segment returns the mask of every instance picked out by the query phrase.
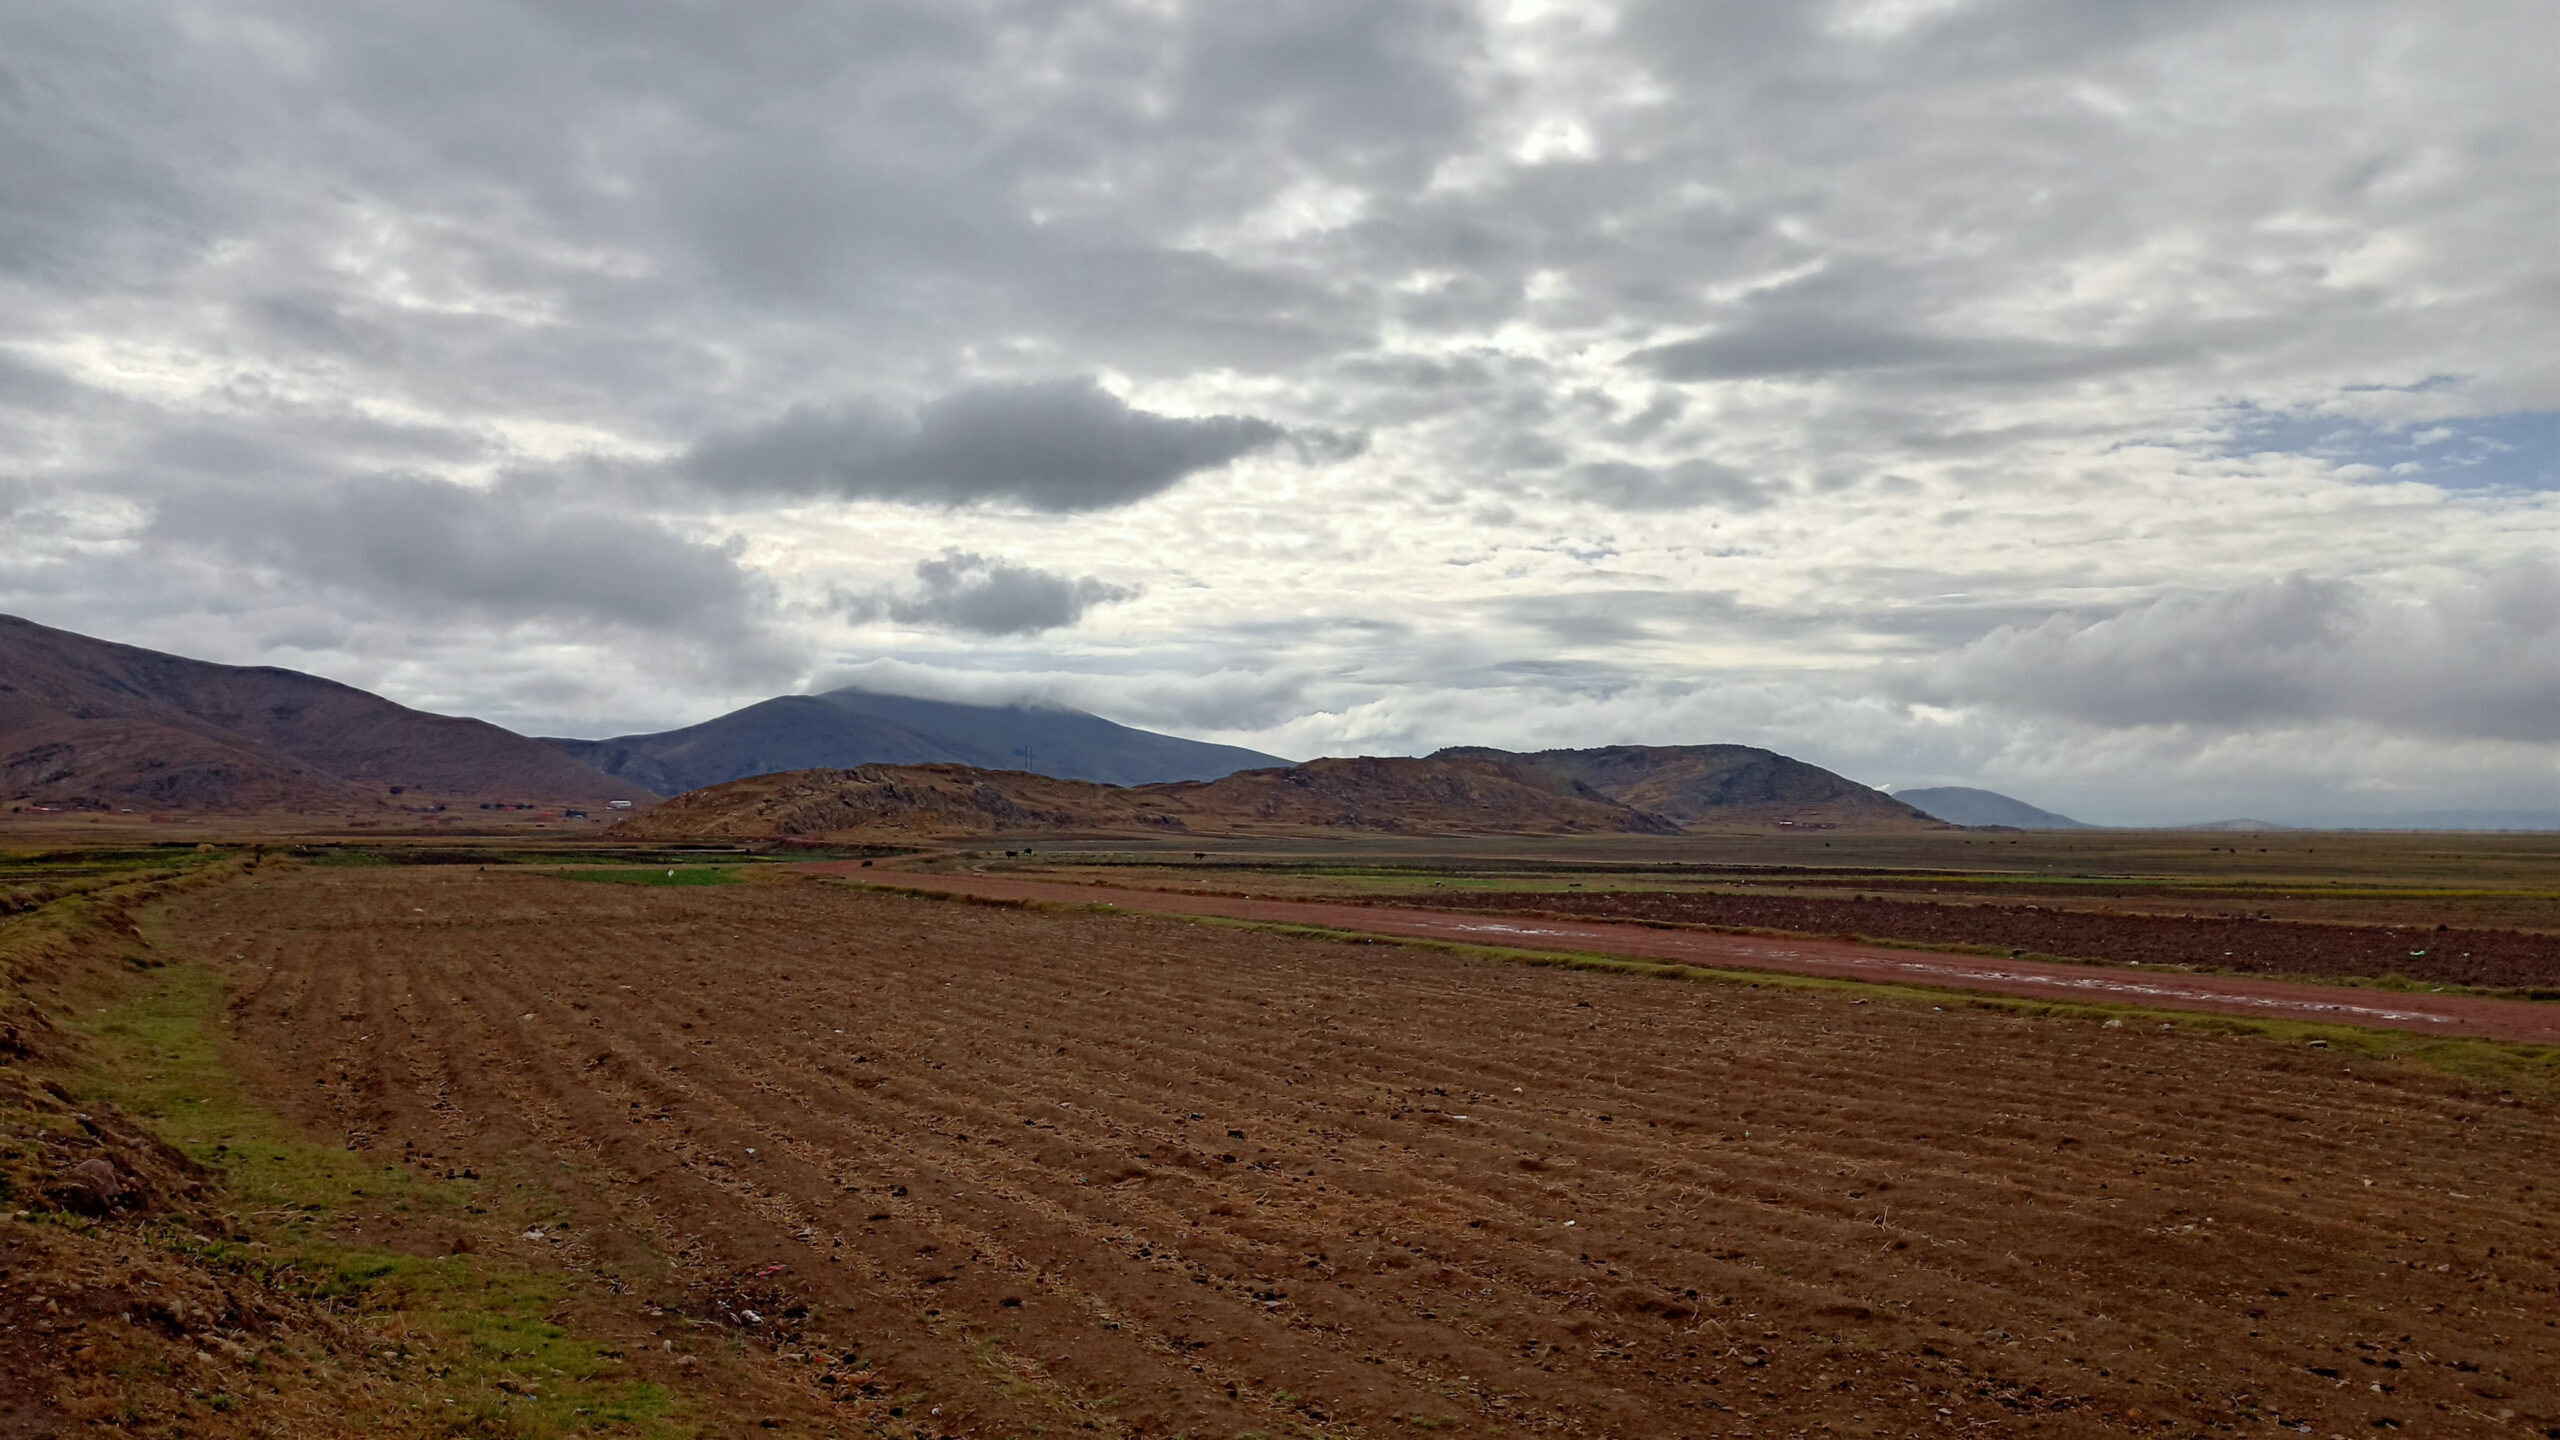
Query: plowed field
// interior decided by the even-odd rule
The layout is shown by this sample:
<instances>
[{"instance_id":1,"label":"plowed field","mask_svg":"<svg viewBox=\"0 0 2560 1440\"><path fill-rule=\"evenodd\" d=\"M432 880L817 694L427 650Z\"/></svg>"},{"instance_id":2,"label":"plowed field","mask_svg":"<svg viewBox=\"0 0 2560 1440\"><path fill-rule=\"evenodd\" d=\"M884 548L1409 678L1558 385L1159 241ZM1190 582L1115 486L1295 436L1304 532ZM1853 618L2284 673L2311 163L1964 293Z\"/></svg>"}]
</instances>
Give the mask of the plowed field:
<instances>
[{"instance_id":1,"label":"plowed field","mask_svg":"<svg viewBox=\"0 0 2560 1440\"><path fill-rule=\"evenodd\" d=\"M1478 910L1498 910L1866 936L1928 943L1996 946L2086 960L2182 965L2253 974L2367 977L2399 975L2423 982L2523 989L2560 988L2560 935L2511 930L2309 924L2236 915L2205 916L2119 913L2012 904L1946 904L1909 900L1660 892L1441 892L1398 896L1396 904Z\"/></svg>"},{"instance_id":2,"label":"plowed field","mask_svg":"<svg viewBox=\"0 0 2560 1440\"><path fill-rule=\"evenodd\" d=\"M525 1245L610 1277L674 1344L746 1345L801 1398L778 1427L936 1435L1576 1434L1598 1436L2263 1433L2560 1434L2560 1259L2549 1170L2560 1122L2541 1100L2292 1046L1834 996L1584 974L1122 916L1040 913L876 894L820 881L656 889L439 868L320 871L179 900L175 919L231 981L241 1049L275 1095L384 1161L516 1175L557 1192L562 1218Z\"/></svg>"}]
</instances>

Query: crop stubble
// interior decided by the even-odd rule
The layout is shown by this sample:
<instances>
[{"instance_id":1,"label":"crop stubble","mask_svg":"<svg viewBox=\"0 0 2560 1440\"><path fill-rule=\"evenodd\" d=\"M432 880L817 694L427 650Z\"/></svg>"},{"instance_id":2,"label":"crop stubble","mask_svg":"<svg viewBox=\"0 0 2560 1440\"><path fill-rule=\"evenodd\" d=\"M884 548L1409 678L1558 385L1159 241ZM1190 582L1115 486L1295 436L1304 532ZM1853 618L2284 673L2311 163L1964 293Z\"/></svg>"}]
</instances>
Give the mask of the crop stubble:
<instances>
[{"instance_id":1,"label":"crop stubble","mask_svg":"<svg viewBox=\"0 0 2560 1440\"><path fill-rule=\"evenodd\" d=\"M2307 1421L2318 1434L2560 1427L2560 1310L2544 1163L2560 1146L2550 1110L2445 1078L2251 1041L1548 970L1123 917L972 907L805 882L676 890L576 884L517 872L309 870L258 898L188 897L176 917L232 980L243 1049L281 1095L355 1145L436 1168L512 1165L557 1189L572 1218L542 1244L664 1308L668 1336L761 1339L802 1379L808 1410L920 1434L1316 1432L1647 1435L2003 1433L2124 1434Z\"/></svg>"}]
</instances>

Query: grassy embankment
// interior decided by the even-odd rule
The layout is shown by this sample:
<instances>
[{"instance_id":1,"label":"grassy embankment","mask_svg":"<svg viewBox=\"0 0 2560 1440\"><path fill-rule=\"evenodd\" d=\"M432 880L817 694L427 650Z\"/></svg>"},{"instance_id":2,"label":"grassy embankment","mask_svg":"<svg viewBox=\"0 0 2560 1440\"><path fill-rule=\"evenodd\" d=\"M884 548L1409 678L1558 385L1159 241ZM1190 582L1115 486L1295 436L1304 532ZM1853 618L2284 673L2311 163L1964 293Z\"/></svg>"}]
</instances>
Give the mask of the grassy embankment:
<instances>
[{"instance_id":1,"label":"grassy embankment","mask_svg":"<svg viewBox=\"0 0 2560 1440\"><path fill-rule=\"evenodd\" d=\"M97 1312L48 1353L50 1387L65 1417L171 1434L291 1433L677 1437L700 1431L691 1407L561 1321L579 1279L487 1252L550 1211L539 1187L501 1177L429 1175L312 1135L262 1101L232 1063L223 1034L224 984L205 968L159 962L152 901L170 883L225 883L214 865L192 876L134 871L101 885L65 875L63 893L0 931L0 958L9 961L9 1010L49 1029L50 1045L17 1057L19 1069L53 1072L51 1089L19 1087L18 1103L0 1103L0 1149L9 1161L0 1200L42 1264L18 1281L94 1300L98 1275L125 1274L137 1289L121 1316ZM154 1135L195 1166L194 1194L140 1214L84 1215L49 1200L44 1179L80 1156L87 1112ZM442 1253L409 1253L352 1233L354 1221L388 1217L450 1237ZM204 1300L153 1308L146 1292L203 1295Z\"/></svg>"}]
</instances>

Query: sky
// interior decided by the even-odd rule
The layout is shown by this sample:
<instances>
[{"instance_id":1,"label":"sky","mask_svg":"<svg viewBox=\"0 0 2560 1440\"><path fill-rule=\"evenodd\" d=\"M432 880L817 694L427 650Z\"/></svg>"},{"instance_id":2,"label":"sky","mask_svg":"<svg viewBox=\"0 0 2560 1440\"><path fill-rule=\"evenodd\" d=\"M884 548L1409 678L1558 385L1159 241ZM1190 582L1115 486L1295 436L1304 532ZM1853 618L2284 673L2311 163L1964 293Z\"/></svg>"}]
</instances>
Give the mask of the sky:
<instances>
[{"instance_id":1,"label":"sky","mask_svg":"<svg viewBox=\"0 0 2560 1440\"><path fill-rule=\"evenodd\" d=\"M1034 699L1290 756L1422 753L1447 744L1759 743L1882 785L1979 784L2098 822L2560 805L2560 148L2560 15L2542 0L1604 0L515 4L0 2L0 612L211 660L293 667L533 733L596 736L688 724L770 695L850 683L958 699Z\"/></svg>"}]
</instances>

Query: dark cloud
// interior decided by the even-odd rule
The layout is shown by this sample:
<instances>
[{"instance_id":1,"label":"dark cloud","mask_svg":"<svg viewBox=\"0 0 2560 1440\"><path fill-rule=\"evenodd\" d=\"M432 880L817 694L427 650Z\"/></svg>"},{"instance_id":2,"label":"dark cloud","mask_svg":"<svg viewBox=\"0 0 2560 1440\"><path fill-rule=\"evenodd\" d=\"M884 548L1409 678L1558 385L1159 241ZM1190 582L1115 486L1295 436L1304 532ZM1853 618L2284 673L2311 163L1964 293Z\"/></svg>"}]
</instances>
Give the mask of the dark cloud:
<instances>
[{"instance_id":1,"label":"dark cloud","mask_svg":"<svg viewBox=\"0 0 2560 1440\"><path fill-rule=\"evenodd\" d=\"M51 370L22 361L0 350L0 408L60 410L83 397L83 387Z\"/></svg>"},{"instance_id":2,"label":"dark cloud","mask_svg":"<svg viewBox=\"0 0 2560 1440\"><path fill-rule=\"evenodd\" d=\"M1786 320L1748 325L1637 352L1630 361L1669 381L1693 381L1816 376L1861 372L1922 371L1943 382L1979 385L2061 383L2167 364L2196 357L2197 347L2184 341L2108 347L2073 346L2026 340L1939 335L1818 320Z\"/></svg>"},{"instance_id":3,"label":"dark cloud","mask_svg":"<svg viewBox=\"0 0 2560 1440\"><path fill-rule=\"evenodd\" d=\"M350 482L306 494L200 489L165 499L150 525L149 540L171 550L209 553L234 564L262 567L421 618L469 615L506 623L532 619L565 619L620 628L730 630L747 622L762 587L726 548L678 536L655 523L510 487L487 490L430 479L392 476Z\"/></svg>"},{"instance_id":4,"label":"dark cloud","mask_svg":"<svg viewBox=\"0 0 2560 1440\"><path fill-rule=\"evenodd\" d=\"M1280 443L1288 433L1269 421L1243 416L1176 418L1134 409L1087 378L1028 384L983 386L946 395L905 418L878 406L798 407L763 427L713 436L695 445L677 465L682 474L715 488L957 505L997 500L1058 512L1109 508L1155 495L1194 474Z\"/></svg>"},{"instance_id":5,"label":"dark cloud","mask_svg":"<svg viewBox=\"0 0 2560 1440\"><path fill-rule=\"evenodd\" d=\"M1811 274L1736 302L1709 333L1636 351L1628 361L1666 380L1678 382L1892 375L1960 386L2049 384L2088 379L2195 358L2201 347L2201 334L2097 344L1980 333L1959 314L1940 313L1955 296L1942 295L1950 277L1910 265L1843 256ZM2228 325L2209 326L2220 336Z\"/></svg>"},{"instance_id":6,"label":"dark cloud","mask_svg":"<svg viewBox=\"0 0 2560 1440\"><path fill-rule=\"evenodd\" d=\"M1138 591L1090 577L1071 578L1012 562L954 550L915 565L916 592L844 597L840 602L848 617L857 621L887 618L903 624L928 626L987 636L1030 634L1073 625L1093 608L1134 598Z\"/></svg>"}]
</instances>

